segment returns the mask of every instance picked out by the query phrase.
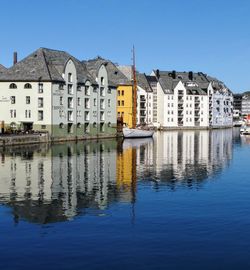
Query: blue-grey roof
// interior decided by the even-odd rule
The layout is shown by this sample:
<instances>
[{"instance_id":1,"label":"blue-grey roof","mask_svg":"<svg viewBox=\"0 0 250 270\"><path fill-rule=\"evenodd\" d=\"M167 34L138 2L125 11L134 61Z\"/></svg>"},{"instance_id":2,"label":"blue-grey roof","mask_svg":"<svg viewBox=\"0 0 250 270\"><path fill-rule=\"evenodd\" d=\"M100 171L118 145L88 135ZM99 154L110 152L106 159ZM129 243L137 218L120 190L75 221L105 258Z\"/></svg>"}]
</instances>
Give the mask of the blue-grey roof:
<instances>
[{"instance_id":1,"label":"blue-grey roof","mask_svg":"<svg viewBox=\"0 0 250 270\"><path fill-rule=\"evenodd\" d=\"M127 78L117 67L114 63L109 60L104 59L100 57L96 57L96 58L85 61L82 61L82 63L86 65L88 72L93 76L91 77L97 78L99 69L100 69L101 65L105 65L108 75L108 82L110 86L114 86L115 87L119 85L131 85L132 83Z\"/></svg>"},{"instance_id":2,"label":"blue-grey roof","mask_svg":"<svg viewBox=\"0 0 250 270\"><path fill-rule=\"evenodd\" d=\"M64 71L65 65L70 58L73 61L76 67L77 73L78 83L84 83L88 78L93 83L93 79L88 72L85 66L77 59L65 51L61 51L44 48L40 48L22 60L18 62L10 68L6 70L2 73L0 73L0 81L53 81L64 82L62 75Z\"/></svg>"},{"instance_id":3,"label":"blue-grey roof","mask_svg":"<svg viewBox=\"0 0 250 270\"><path fill-rule=\"evenodd\" d=\"M167 93L172 93L177 84L181 81L183 83L187 90L189 94L197 94L201 95L207 93L207 89L210 83L211 83L215 91L216 90L225 91L227 88L229 92L230 91L223 83L216 79L207 75L202 72L188 72L166 71L160 71L158 70L153 72L159 76L157 78L162 87L164 92Z\"/></svg>"},{"instance_id":4,"label":"blue-grey roof","mask_svg":"<svg viewBox=\"0 0 250 270\"><path fill-rule=\"evenodd\" d=\"M0 63L0 73L6 71L6 68L2 65Z\"/></svg>"}]
</instances>

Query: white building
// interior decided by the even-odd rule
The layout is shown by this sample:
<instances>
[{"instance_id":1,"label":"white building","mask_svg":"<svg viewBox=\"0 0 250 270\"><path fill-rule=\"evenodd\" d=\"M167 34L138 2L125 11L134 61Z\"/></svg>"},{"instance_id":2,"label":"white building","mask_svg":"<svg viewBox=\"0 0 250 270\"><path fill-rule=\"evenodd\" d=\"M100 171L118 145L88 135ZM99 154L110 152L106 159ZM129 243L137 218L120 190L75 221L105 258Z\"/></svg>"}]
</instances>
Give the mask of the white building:
<instances>
[{"instance_id":1,"label":"white building","mask_svg":"<svg viewBox=\"0 0 250 270\"><path fill-rule=\"evenodd\" d=\"M153 123L156 127L167 128L174 128L178 127L185 128L194 128L223 127L232 125L232 94L222 83L215 79L207 76L201 72L195 73L191 72L161 71L157 70L152 72L151 77L156 77L156 82L151 79L151 86L153 90ZM220 105L220 109L218 111L216 104Z\"/></svg>"},{"instance_id":2,"label":"white building","mask_svg":"<svg viewBox=\"0 0 250 270\"><path fill-rule=\"evenodd\" d=\"M100 65L96 71L96 78L93 78L84 64L66 52L41 48L17 63L5 71L0 73L0 121L4 121L4 129L18 129L26 131L45 131L49 133L52 139L69 138L83 138L87 137L116 136L116 131L114 127L116 125L116 86L108 84L108 77L105 65Z\"/></svg>"},{"instance_id":3,"label":"white building","mask_svg":"<svg viewBox=\"0 0 250 270\"><path fill-rule=\"evenodd\" d=\"M250 114L250 94L245 93L242 98L242 115L246 115Z\"/></svg>"}]
</instances>

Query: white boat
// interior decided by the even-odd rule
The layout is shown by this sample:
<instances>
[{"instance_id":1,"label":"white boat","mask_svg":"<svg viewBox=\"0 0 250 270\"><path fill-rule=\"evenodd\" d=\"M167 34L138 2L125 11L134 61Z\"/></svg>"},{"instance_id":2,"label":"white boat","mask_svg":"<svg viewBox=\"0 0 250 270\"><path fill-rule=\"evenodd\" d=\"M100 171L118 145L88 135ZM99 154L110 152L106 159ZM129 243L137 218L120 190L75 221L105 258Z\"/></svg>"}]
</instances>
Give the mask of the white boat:
<instances>
[{"instance_id":1,"label":"white boat","mask_svg":"<svg viewBox=\"0 0 250 270\"><path fill-rule=\"evenodd\" d=\"M250 126L248 125L244 125L246 126L242 126L240 130L240 135L250 135Z\"/></svg>"},{"instance_id":2,"label":"white boat","mask_svg":"<svg viewBox=\"0 0 250 270\"><path fill-rule=\"evenodd\" d=\"M124 138L143 138L152 137L154 133L154 130L149 130L134 128L136 129L125 127L123 129L123 134Z\"/></svg>"}]
</instances>

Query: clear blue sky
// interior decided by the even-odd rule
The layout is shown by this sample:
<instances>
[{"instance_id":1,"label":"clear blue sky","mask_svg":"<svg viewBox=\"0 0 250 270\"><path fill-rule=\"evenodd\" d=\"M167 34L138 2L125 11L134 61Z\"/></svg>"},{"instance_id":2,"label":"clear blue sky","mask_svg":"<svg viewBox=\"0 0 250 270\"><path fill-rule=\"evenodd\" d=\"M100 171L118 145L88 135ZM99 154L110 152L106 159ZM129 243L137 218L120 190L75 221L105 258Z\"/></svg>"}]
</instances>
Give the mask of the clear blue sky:
<instances>
[{"instance_id":1,"label":"clear blue sky","mask_svg":"<svg viewBox=\"0 0 250 270\"><path fill-rule=\"evenodd\" d=\"M17 51L19 60L23 58L39 47L45 47L67 51L79 59L87 59L99 55L120 64L131 64L131 50L133 43L136 47L137 69L142 72L150 73L152 69L187 71L202 71L223 81L235 92L242 92L250 89L250 1L246 0L128 0L13 0L3 0L0 4L0 63L8 67L12 65L12 57L13 51Z\"/></svg>"}]
</instances>

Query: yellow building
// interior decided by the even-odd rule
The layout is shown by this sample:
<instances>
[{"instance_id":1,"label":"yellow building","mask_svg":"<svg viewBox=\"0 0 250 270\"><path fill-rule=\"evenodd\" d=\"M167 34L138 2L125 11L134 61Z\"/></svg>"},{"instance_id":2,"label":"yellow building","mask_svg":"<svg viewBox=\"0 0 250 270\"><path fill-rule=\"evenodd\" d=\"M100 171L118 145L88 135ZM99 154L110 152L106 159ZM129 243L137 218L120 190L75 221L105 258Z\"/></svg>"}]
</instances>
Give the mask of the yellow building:
<instances>
[{"instance_id":1,"label":"yellow building","mask_svg":"<svg viewBox=\"0 0 250 270\"><path fill-rule=\"evenodd\" d=\"M132 128L132 121L133 101L133 86L131 85L119 85L117 88L117 116L123 118L123 122L128 125L128 127Z\"/></svg>"}]
</instances>

